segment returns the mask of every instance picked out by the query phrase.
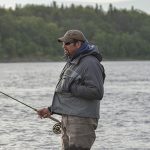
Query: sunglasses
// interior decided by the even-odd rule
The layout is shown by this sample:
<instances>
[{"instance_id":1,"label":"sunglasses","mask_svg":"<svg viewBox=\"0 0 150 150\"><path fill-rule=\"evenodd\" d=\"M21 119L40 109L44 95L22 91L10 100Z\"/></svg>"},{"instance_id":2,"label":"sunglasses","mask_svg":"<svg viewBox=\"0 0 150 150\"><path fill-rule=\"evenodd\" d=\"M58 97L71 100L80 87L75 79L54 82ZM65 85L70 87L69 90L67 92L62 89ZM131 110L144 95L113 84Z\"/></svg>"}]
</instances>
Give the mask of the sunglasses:
<instances>
[{"instance_id":1,"label":"sunglasses","mask_svg":"<svg viewBox=\"0 0 150 150\"><path fill-rule=\"evenodd\" d=\"M66 42L68 43L64 43L64 45L69 45L73 43L74 42Z\"/></svg>"}]
</instances>

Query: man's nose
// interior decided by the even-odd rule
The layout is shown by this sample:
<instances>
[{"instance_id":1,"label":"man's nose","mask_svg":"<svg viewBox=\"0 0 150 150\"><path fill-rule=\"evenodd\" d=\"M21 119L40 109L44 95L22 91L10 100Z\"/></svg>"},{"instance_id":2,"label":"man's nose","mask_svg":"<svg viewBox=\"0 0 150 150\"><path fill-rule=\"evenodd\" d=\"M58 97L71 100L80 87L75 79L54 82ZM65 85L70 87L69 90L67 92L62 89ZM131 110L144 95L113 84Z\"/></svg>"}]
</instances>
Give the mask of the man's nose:
<instances>
[{"instance_id":1,"label":"man's nose","mask_svg":"<svg viewBox=\"0 0 150 150\"><path fill-rule=\"evenodd\" d=\"M63 43L62 46L62 48L65 48L65 43Z\"/></svg>"}]
</instances>

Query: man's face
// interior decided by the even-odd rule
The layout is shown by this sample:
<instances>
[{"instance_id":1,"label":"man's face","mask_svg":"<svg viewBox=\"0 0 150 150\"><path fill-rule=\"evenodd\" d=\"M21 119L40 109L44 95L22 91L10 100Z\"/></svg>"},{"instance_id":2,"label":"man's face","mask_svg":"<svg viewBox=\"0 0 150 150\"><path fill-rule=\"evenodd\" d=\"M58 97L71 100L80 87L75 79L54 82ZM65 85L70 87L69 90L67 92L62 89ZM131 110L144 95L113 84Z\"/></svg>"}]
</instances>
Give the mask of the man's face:
<instances>
[{"instance_id":1,"label":"man's face","mask_svg":"<svg viewBox=\"0 0 150 150\"><path fill-rule=\"evenodd\" d=\"M64 50L65 55L72 56L76 53L77 50L81 45L79 42L75 43L70 42L66 43L64 43L64 41L62 46Z\"/></svg>"}]
</instances>

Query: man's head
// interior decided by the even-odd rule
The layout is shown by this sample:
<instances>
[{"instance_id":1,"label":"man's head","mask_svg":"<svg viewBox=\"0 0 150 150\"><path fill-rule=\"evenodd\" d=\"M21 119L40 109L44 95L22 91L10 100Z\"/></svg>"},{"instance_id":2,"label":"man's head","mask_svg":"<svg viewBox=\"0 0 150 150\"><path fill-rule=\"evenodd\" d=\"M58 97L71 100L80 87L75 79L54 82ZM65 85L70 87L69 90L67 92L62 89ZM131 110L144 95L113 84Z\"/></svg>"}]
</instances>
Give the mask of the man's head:
<instances>
[{"instance_id":1,"label":"man's head","mask_svg":"<svg viewBox=\"0 0 150 150\"><path fill-rule=\"evenodd\" d=\"M58 37L58 42L62 42L63 44L64 52L66 55L73 56L76 52L76 50L80 48L82 44L82 43L86 41L86 39L84 35L81 31L77 30L70 30L68 31L67 31L63 37L59 38Z\"/></svg>"}]
</instances>

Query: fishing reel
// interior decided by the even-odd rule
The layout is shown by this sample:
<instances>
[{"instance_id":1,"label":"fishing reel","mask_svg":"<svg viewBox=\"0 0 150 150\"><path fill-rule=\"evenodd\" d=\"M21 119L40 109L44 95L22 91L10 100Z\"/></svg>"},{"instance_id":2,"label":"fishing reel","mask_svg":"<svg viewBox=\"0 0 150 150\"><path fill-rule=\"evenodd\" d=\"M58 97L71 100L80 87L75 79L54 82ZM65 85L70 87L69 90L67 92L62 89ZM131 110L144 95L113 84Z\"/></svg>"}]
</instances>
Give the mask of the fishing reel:
<instances>
[{"instance_id":1,"label":"fishing reel","mask_svg":"<svg viewBox=\"0 0 150 150\"><path fill-rule=\"evenodd\" d=\"M61 134L61 122L56 123L53 127L53 133L57 134Z\"/></svg>"}]
</instances>

